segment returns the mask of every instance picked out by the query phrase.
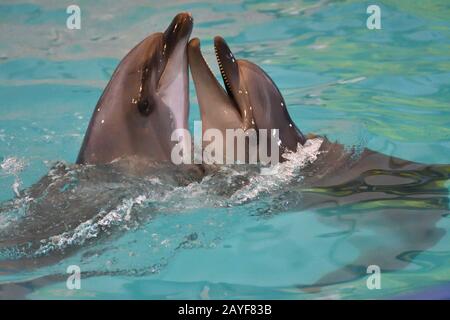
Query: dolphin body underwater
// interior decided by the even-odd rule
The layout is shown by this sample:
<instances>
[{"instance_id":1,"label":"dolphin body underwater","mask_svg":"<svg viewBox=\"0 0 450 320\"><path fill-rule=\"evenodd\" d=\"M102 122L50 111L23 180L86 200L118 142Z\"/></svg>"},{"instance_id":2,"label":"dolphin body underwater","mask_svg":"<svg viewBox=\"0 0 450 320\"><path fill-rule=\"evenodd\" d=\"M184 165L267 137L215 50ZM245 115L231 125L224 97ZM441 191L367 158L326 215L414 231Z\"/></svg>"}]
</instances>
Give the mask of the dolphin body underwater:
<instances>
[{"instance_id":1,"label":"dolphin body underwater","mask_svg":"<svg viewBox=\"0 0 450 320\"><path fill-rule=\"evenodd\" d=\"M87 220L104 221L104 213L114 209L125 196L138 197L141 191L150 188L163 192L174 187L200 181L211 172L203 165L171 165L170 152L174 145L170 134L176 129L186 129L189 110L188 85L188 63L194 82L204 130L210 128L225 129L279 129L280 154L291 152L315 139L320 139L321 143L317 159L301 168L302 180L290 182L269 194L275 205L260 214L263 219L281 211L295 211L314 208L320 221L337 229L336 234L349 234L347 241L360 251L354 261L343 266L338 263L336 270L324 275L313 284L297 285L304 290L349 281L366 275L367 265L376 264L384 271L398 270L408 265L413 257L438 242L446 232L435 225L448 211L448 189L444 186L450 175L450 166L420 164L392 157L366 149L361 152L350 150L323 137L304 135L290 118L285 101L274 82L261 68L249 61L236 59L223 38L217 36L213 42L225 89L219 84L202 56L198 39L189 40L193 25L192 16L183 13L176 16L165 32L151 35L138 44L120 63L96 106L74 167L58 164L36 184L23 192L19 198L1 205L0 212L14 211L17 202L26 201L26 212L0 231L0 250L11 248L25 254L15 259L0 260L0 269L4 272L13 272L18 269L54 263L76 251L76 247L67 246L62 250L44 251L60 240L58 235L75 230ZM397 243L383 243L373 236L359 236L350 232L363 227L383 235L388 234L398 239ZM238 192L242 184L227 186L229 179L222 179L217 188L218 194L224 185L232 189L223 194ZM337 206L346 208L346 214L335 213ZM149 177L158 179L164 183L149 184ZM277 201L289 204L280 209ZM250 177L242 177L243 184L248 183ZM244 170L250 176L257 173ZM138 220L147 218L138 214Z\"/></svg>"}]
</instances>

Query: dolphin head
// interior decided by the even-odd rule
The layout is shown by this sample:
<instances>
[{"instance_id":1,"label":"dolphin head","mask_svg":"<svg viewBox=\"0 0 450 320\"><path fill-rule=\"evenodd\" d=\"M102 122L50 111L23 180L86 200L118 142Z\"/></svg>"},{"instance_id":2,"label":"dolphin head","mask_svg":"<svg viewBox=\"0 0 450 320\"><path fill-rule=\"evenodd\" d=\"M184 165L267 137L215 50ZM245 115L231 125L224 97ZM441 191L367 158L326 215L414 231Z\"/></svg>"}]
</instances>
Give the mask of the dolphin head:
<instances>
[{"instance_id":1,"label":"dolphin head","mask_svg":"<svg viewBox=\"0 0 450 320\"><path fill-rule=\"evenodd\" d=\"M303 144L306 140L304 136L296 126L290 117L283 97L273 81L260 67L249 61L236 58L222 37L218 36L214 38L214 50L224 84L225 91L220 85L208 67L200 52L200 43L198 39L194 39L189 42L188 49L189 63L196 90L204 128L214 127L219 129L236 128L241 128L245 130L249 128L273 130L278 128L280 141L279 145L281 150L297 150L298 143Z\"/></svg>"},{"instance_id":2,"label":"dolphin head","mask_svg":"<svg viewBox=\"0 0 450 320\"><path fill-rule=\"evenodd\" d=\"M244 130L254 127L250 104L245 102L242 96L233 94L229 81L225 72L223 71L221 63L217 55L225 87L225 89L221 86L210 69L203 56L200 49L200 42L198 38L194 38L189 42L188 49L189 65L196 90L197 98L199 104L204 131L210 128L214 128L223 131L226 129L236 129L240 128ZM239 77L239 72L236 65L230 64L230 77ZM234 79L233 84L238 83L239 79Z\"/></svg>"},{"instance_id":3,"label":"dolphin head","mask_svg":"<svg viewBox=\"0 0 450 320\"><path fill-rule=\"evenodd\" d=\"M193 19L189 13L180 13L173 20L164 33L155 33L149 36L141 42L128 53L119 64L96 106L84 139L78 158L77 163L87 163L91 164L108 163L116 159L128 156L136 156L156 161L169 160L172 146L171 135L174 129L186 129L189 110L187 54L186 48L193 26Z\"/></svg>"}]
</instances>

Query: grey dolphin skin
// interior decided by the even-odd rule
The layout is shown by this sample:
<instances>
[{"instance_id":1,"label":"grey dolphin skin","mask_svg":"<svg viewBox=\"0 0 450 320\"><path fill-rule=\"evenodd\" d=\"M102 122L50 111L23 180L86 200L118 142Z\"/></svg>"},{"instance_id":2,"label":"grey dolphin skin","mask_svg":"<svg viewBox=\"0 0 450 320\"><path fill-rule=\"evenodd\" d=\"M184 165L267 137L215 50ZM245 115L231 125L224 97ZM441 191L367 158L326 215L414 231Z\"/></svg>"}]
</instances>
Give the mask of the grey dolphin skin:
<instances>
[{"instance_id":1,"label":"grey dolphin skin","mask_svg":"<svg viewBox=\"0 0 450 320\"><path fill-rule=\"evenodd\" d=\"M189 107L188 84L188 70L186 48L193 26L193 19L189 13L179 13L164 33L155 33L147 37L126 55L118 66L95 108L80 151L76 163L81 164L92 164L107 163L125 156L136 156L150 160L163 161L170 161L170 154L173 144L171 140L171 135L174 129L187 129Z\"/></svg>"},{"instance_id":2,"label":"grey dolphin skin","mask_svg":"<svg viewBox=\"0 0 450 320\"><path fill-rule=\"evenodd\" d=\"M346 243L350 243L360 252L354 261L323 276L312 285L298 285L305 291L315 291L320 287L353 280L367 276L366 269L371 264L378 265L383 271L393 271L406 267L414 256L436 244L446 232L437 226L438 221L449 212L449 196L445 183L450 177L450 165L429 165L412 162L365 149L360 152L311 134L305 137L290 118L283 97L273 81L261 68L249 61L236 59L223 38L217 36L214 40L215 52L226 90L222 89L207 65L200 51L199 39L190 40L188 50L189 62L203 121L207 128L216 126L222 130L229 128L248 128L279 129L282 151L294 151L309 138L323 139L317 160L302 169L303 180L283 188L279 197L291 205L282 210L301 210L312 208L319 213L318 217L320 221L337 229L336 236L348 234ZM353 235L356 228L374 231L374 237ZM398 241L385 243L376 238L377 234L389 235ZM336 214L336 206L346 210L346 215ZM368 248L367 243L374 243Z\"/></svg>"}]
</instances>

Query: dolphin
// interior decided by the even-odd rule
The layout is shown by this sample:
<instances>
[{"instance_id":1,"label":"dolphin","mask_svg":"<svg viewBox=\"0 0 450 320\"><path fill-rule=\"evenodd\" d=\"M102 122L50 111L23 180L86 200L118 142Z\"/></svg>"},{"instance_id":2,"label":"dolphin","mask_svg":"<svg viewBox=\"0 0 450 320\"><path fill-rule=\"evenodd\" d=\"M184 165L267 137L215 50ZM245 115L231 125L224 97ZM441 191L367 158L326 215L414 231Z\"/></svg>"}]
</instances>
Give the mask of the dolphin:
<instances>
[{"instance_id":1,"label":"dolphin","mask_svg":"<svg viewBox=\"0 0 450 320\"><path fill-rule=\"evenodd\" d=\"M0 250L4 252L14 251L22 253L19 260L0 260L0 268L11 270L19 267L35 267L43 262L56 261L62 258L57 254L48 257L42 251L43 245L52 250L65 237L73 237L87 221L100 230L104 229L101 222L107 213L120 208L123 201L128 198L134 199L144 192L153 195L176 186L188 184L201 178L203 173L199 166L174 166L169 160L173 143L171 135L175 129L186 129L189 109L187 53L186 48L193 26L193 19L189 13L179 13L164 32L152 34L137 45L122 59L97 103L88 127L75 165L57 164L51 168L49 173L28 189L22 191L20 197L0 205L2 217L26 211L0 227ZM64 255L72 252L71 248L65 248ZM156 187L151 178L159 179Z\"/></svg>"},{"instance_id":2,"label":"dolphin","mask_svg":"<svg viewBox=\"0 0 450 320\"><path fill-rule=\"evenodd\" d=\"M275 128L279 130L280 143L278 145L282 153L288 150L295 150L299 144L303 145L306 140L304 136L292 120L287 111L286 104L280 92L270 76L259 67L250 61L235 58L225 41L222 37L218 36L214 38L214 50L224 84L225 89L219 84L202 55L200 47L200 41L197 37L190 41L188 47L189 64L196 91L201 114L203 132L211 128L217 129L224 133L226 129L241 129L245 131L251 129L259 130L263 129L270 130ZM266 137L270 139L270 134Z\"/></svg>"},{"instance_id":3,"label":"dolphin","mask_svg":"<svg viewBox=\"0 0 450 320\"><path fill-rule=\"evenodd\" d=\"M171 134L176 129L187 129L189 106L188 81L188 66L186 48L193 26L193 17L188 13L179 13L164 32L154 33L146 38L130 51L122 60L116 69L98 102L95 108L76 162L78 164L104 164L125 156L135 156L149 160L168 161L174 144L171 140Z\"/></svg>"},{"instance_id":4,"label":"dolphin","mask_svg":"<svg viewBox=\"0 0 450 320\"><path fill-rule=\"evenodd\" d=\"M294 152L309 142L315 140L321 141L317 159L303 168L301 183L294 182L271 195L277 208L277 198L282 199L283 203L289 203L291 207L281 206L283 211L316 210L320 221L337 229L336 235L345 235L336 242L336 246L344 239L360 252L354 260L322 276L312 285L298 285L304 290L315 290L323 286L354 280L367 275L366 268L373 264L378 265L382 271L393 271L404 268L411 263L412 257L436 244L446 232L436 225L442 217L449 213L449 192L444 183L450 178L450 165L431 165L413 162L377 152L366 148L360 151L312 134L304 135L290 118L284 99L271 77L254 63L236 58L222 37L217 36L214 40L215 53L225 87L221 87L202 56L198 39L190 40L188 47L189 62L200 108L203 124L207 128L217 126L221 131L231 128L279 129L280 153ZM384 243L375 237L352 235L358 228L396 239L390 243ZM336 213L336 208L346 210L345 216ZM275 208L268 208L272 215Z\"/></svg>"}]
</instances>

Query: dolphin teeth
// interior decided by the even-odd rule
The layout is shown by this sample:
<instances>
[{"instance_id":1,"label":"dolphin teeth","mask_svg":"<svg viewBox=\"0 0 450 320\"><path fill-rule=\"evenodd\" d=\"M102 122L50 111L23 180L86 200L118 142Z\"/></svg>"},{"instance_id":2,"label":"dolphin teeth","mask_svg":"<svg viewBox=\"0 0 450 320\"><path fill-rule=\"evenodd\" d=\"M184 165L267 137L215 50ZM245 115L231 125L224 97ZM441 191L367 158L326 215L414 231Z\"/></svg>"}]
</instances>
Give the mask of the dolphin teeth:
<instances>
[{"instance_id":1,"label":"dolphin teeth","mask_svg":"<svg viewBox=\"0 0 450 320\"><path fill-rule=\"evenodd\" d=\"M217 46L214 46L215 56L216 54L216 59L218 63L220 71L226 87L231 91L231 86L229 82L223 67L222 62L219 56L218 51L216 47Z\"/></svg>"}]
</instances>

